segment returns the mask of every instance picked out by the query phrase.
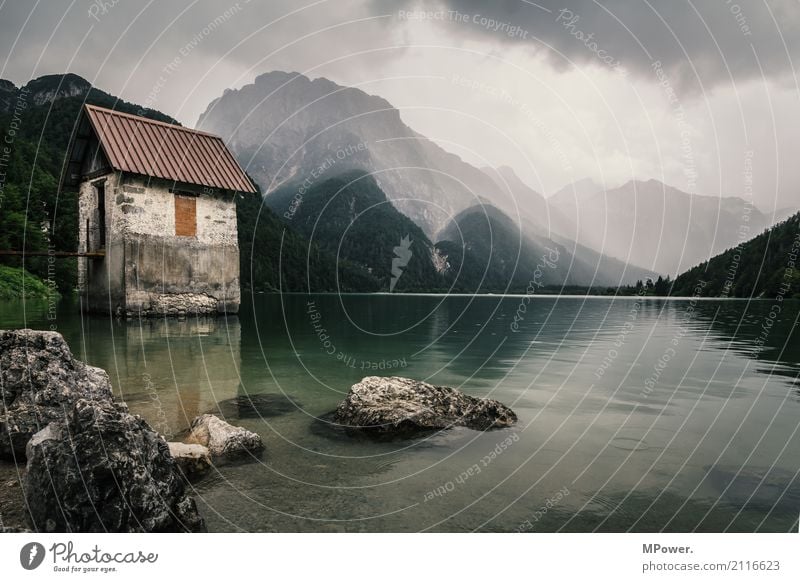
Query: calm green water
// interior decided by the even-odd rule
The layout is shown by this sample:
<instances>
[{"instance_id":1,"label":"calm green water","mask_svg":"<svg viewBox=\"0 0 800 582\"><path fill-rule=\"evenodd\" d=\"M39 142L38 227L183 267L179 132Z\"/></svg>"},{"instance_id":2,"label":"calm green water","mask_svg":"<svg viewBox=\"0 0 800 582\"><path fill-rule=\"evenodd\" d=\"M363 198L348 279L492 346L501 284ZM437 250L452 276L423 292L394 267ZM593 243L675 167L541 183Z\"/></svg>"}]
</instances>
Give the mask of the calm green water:
<instances>
[{"instance_id":1,"label":"calm green water","mask_svg":"<svg viewBox=\"0 0 800 582\"><path fill-rule=\"evenodd\" d=\"M109 371L117 394L161 432L177 438L196 414L211 411L261 434L268 447L262 460L223 466L194 487L211 531L595 531L797 531L800 508L800 339L795 331L799 304L766 302L536 297L520 310L520 297L351 296L247 295L239 317L126 323L102 317L81 318L75 304L60 303L55 320L49 320L47 304L0 304L0 327L55 328L65 335L77 356ZM326 420L351 384L370 374L406 376L459 387L469 394L496 398L515 408L520 422L514 429L482 433L456 428L411 441L378 442L339 432ZM244 395L254 396L256 410L231 400Z\"/></svg>"}]
</instances>

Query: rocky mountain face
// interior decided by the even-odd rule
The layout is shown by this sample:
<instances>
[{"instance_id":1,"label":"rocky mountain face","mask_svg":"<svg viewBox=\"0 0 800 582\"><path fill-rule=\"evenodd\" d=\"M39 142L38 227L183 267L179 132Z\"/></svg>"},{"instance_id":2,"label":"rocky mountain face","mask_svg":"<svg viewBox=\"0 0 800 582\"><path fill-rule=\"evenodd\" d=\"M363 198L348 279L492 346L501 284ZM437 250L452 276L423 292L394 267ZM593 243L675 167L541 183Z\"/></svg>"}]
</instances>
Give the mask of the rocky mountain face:
<instances>
[{"instance_id":1,"label":"rocky mountain face","mask_svg":"<svg viewBox=\"0 0 800 582\"><path fill-rule=\"evenodd\" d=\"M598 265L614 266L601 280L619 283L617 276L624 271L622 264L564 238L561 233L571 230L572 222L525 183L509 167L478 169L403 124L398 111L382 98L320 78L312 80L296 73L272 72L257 77L253 83L236 90L229 90L210 104L198 123L198 128L223 136L240 162L266 193L267 204L279 215L290 209L295 193L305 198L313 190L315 199L325 195L327 187L320 189L320 183L350 170L360 170L369 173L394 207L420 227L429 241L445 243L435 248L431 259L435 272L447 271L447 262L439 252L444 249L460 263L463 258L468 268L475 253L461 257L460 242L445 235L457 216L474 207L490 206L503 234L515 232L525 251L540 250L546 242L560 235L560 244L576 273L554 278L553 283L597 284ZM462 279L457 288L469 289L481 279ZM300 223L294 218L286 223L296 229ZM353 256L353 261L364 264L363 257ZM505 279L497 272L496 284ZM486 264L489 254L477 261Z\"/></svg>"},{"instance_id":2,"label":"rocky mountain face","mask_svg":"<svg viewBox=\"0 0 800 582\"><path fill-rule=\"evenodd\" d=\"M361 169L373 174L379 186L397 208L413 220L434 240L452 217L482 199L497 204L503 195L489 176L405 125L396 109L384 99L353 88L343 87L323 78L312 80L296 73L272 72L257 77L253 83L236 90L229 90L210 104L197 123L199 129L218 134L228 141L238 159L267 194L290 182L304 183L310 186L322 178L349 169Z\"/></svg>"},{"instance_id":3,"label":"rocky mountain face","mask_svg":"<svg viewBox=\"0 0 800 582\"><path fill-rule=\"evenodd\" d=\"M588 284L599 280L619 283L618 273L675 275L771 226L771 219L740 198L691 195L657 181L633 181L608 191L589 179L570 184L547 199L526 184L508 167L478 169L405 125L398 111L385 99L320 78L312 80L298 73L272 72L258 76L252 84L226 92L210 104L198 123L198 128L221 135L231 146L235 155L268 196L285 187L306 191L328 178L353 169L369 172L395 208L421 227L429 241L446 244L452 254L456 242L447 235L455 219L473 207L492 206L495 220L500 213L511 221L525 244L550 242L561 245L573 259L573 272L564 279Z\"/></svg>"},{"instance_id":4,"label":"rocky mountain face","mask_svg":"<svg viewBox=\"0 0 800 582\"><path fill-rule=\"evenodd\" d=\"M550 205L567 221L559 225L559 234L593 250L648 269L655 273L675 275L721 252L755 236L771 225L771 219L754 206L741 198L692 195L654 180L644 181L631 181L617 188L605 190L599 187L594 191L585 183L563 189L547 200Z\"/></svg>"},{"instance_id":5,"label":"rocky mountain face","mask_svg":"<svg viewBox=\"0 0 800 582\"><path fill-rule=\"evenodd\" d=\"M43 123L38 120L42 111L56 117L55 120L48 120L48 124L60 123L62 114L76 115L84 102L140 115L169 123L178 124L176 120L155 110L139 107L92 86L90 82L74 73L60 74L46 75L32 80L20 87L16 87L11 81L0 79L0 114L7 114L13 111L19 101L24 102L24 107L27 112L26 118L31 117L30 110L36 112L33 116L37 124L36 128L40 129ZM46 111L52 104L57 104L55 111ZM63 139L70 138L68 133Z\"/></svg>"},{"instance_id":6,"label":"rocky mountain face","mask_svg":"<svg viewBox=\"0 0 800 582\"><path fill-rule=\"evenodd\" d=\"M17 92L17 88L11 81L0 79L0 113L6 113L13 109L13 102Z\"/></svg>"}]
</instances>

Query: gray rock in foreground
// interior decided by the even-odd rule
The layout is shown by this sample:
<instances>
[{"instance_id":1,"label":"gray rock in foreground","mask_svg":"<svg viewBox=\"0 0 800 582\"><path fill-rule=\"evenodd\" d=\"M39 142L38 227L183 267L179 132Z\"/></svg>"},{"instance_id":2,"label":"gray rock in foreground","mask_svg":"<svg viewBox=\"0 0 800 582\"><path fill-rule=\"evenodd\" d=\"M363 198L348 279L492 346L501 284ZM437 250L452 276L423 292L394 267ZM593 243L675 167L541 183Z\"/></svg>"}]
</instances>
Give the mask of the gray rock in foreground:
<instances>
[{"instance_id":1,"label":"gray rock in foreground","mask_svg":"<svg viewBox=\"0 0 800 582\"><path fill-rule=\"evenodd\" d=\"M53 421L62 420L66 411L79 399L98 400L111 400L112 394L108 374L102 369L93 367L75 359L62 336L55 332L24 330L0 331L0 436L0 459L21 461L25 458L26 445L32 436Z\"/></svg>"},{"instance_id":2,"label":"gray rock in foreground","mask_svg":"<svg viewBox=\"0 0 800 582\"><path fill-rule=\"evenodd\" d=\"M140 417L129 414L125 406L106 401L79 400L70 409L63 422L54 422L31 439L27 447L28 460L25 490L33 528L41 532L164 532L205 531L205 525L198 513L193 499L186 496L184 483L179 474L166 442Z\"/></svg>"},{"instance_id":3,"label":"gray rock in foreground","mask_svg":"<svg viewBox=\"0 0 800 582\"><path fill-rule=\"evenodd\" d=\"M346 426L368 429L386 433L447 428L451 426L461 426L477 430L508 427L516 423L516 414L509 408L496 400L475 398L450 387L432 385L428 383L400 377L385 377L369 376L352 386L344 401L338 407L334 417L336 422Z\"/></svg>"},{"instance_id":4,"label":"gray rock in foreground","mask_svg":"<svg viewBox=\"0 0 800 582\"><path fill-rule=\"evenodd\" d=\"M198 444L189 444L177 442L168 442L169 451L182 475L189 481L195 480L205 475L210 469L212 465L209 451L205 446Z\"/></svg>"},{"instance_id":5,"label":"gray rock in foreground","mask_svg":"<svg viewBox=\"0 0 800 582\"><path fill-rule=\"evenodd\" d=\"M235 457L260 452L265 448L260 435L240 427L235 427L211 414L204 414L195 418L192 423L190 435L187 439L187 443L194 443L206 446L212 457Z\"/></svg>"}]
</instances>

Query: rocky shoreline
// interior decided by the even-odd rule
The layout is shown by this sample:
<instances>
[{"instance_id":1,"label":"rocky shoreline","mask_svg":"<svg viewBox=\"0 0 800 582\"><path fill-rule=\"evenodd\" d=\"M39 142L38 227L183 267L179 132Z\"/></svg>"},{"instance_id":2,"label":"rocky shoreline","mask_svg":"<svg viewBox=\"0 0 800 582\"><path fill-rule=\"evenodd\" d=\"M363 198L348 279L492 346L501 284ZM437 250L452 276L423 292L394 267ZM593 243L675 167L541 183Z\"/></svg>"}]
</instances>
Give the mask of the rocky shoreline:
<instances>
[{"instance_id":1,"label":"rocky shoreline","mask_svg":"<svg viewBox=\"0 0 800 582\"><path fill-rule=\"evenodd\" d=\"M259 459L265 447L259 434L231 425L211 413L195 417L183 442L168 442L143 419L114 398L107 372L75 359L62 336L56 332L17 330L0 332L0 531L77 532L206 532L206 525L190 492L192 483L206 476L219 461L239 462ZM511 409L495 400L472 397L455 389L405 378L368 376L353 386L332 416L334 423L348 431L405 437L457 426L482 431L513 426L518 419Z\"/></svg>"},{"instance_id":2,"label":"rocky shoreline","mask_svg":"<svg viewBox=\"0 0 800 582\"><path fill-rule=\"evenodd\" d=\"M260 453L265 448L259 436L208 414L195 419L187 443L169 443L139 416L131 414L125 404L115 401L107 372L76 360L61 335L50 331L17 330L0 332L0 462L0 531L76 532L206 532L205 522L198 512L194 499L187 494L187 483L202 476L211 468L213 459Z\"/></svg>"}]
</instances>

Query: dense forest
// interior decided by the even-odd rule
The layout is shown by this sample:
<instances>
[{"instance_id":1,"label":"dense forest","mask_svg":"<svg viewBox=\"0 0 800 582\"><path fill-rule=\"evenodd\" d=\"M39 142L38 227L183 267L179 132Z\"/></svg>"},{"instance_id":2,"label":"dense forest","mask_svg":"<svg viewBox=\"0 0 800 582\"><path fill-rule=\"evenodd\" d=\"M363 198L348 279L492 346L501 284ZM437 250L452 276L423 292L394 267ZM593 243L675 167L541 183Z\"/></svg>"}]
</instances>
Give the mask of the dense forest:
<instances>
[{"instance_id":1,"label":"dense forest","mask_svg":"<svg viewBox=\"0 0 800 582\"><path fill-rule=\"evenodd\" d=\"M417 291L446 290L445 281L433 265L434 246L420 228L391 204L372 176L360 171L354 170L335 175L307 188L295 185L286 186L267 196L266 203L294 230L346 264L359 265L373 282L369 287L376 290ZM394 250L407 244L408 260L403 262ZM391 281L393 262L397 269L394 286Z\"/></svg>"},{"instance_id":2,"label":"dense forest","mask_svg":"<svg viewBox=\"0 0 800 582\"><path fill-rule=\"evenodd\" d=\"M336 261L335 256L315 243L311 243L281 221L273 210L268 207L260 193L256 195L241 195L237 197L237 211L240 254L240 277L243 290L261 291L318 292L337 291L378 291L378 283L364 268L346 261Z\"/></svg>"},{"instance_id":3,"label":"dense forest","mask_svg":"<svg viewBox=\"0 0 800 582\"><path fill-rule=\"evenodd\" d=\"M58 184L70 137L85 102L172 123L178 123L164 114L129 103L92 87L87 81L75 74L42 76L19 89L7 81L0 81L0 134L4 137L0 148L0 249L31 252L48 250L73 251L77 249L77 193L73 191L58 192ZM48 257L24 257L20 257L0 256L0 264L12 267L22 267L63 292L73 290L77 281L77 263L75 259L57 259L48 271ZM11 271L4 271L8 277Z\"/></svg>"},{"instance_id":4,"label":"dense forest","mask_svg":"<svg viewBox=\"0 0 800 582\"><path fill-rule=\"evenodd\" d=\"M764 297L800 298L800 271L798 265L800 250L800 212L754 238L722 253L682 274L675 279L670 294L674 296L693 296L698 291L701 296L716 297L735 297L739 298Z\"/></svg>"}]
</instances>

